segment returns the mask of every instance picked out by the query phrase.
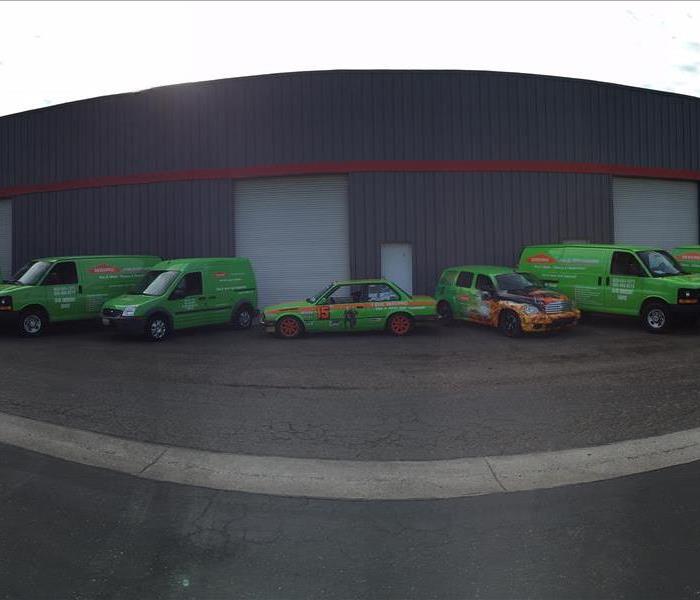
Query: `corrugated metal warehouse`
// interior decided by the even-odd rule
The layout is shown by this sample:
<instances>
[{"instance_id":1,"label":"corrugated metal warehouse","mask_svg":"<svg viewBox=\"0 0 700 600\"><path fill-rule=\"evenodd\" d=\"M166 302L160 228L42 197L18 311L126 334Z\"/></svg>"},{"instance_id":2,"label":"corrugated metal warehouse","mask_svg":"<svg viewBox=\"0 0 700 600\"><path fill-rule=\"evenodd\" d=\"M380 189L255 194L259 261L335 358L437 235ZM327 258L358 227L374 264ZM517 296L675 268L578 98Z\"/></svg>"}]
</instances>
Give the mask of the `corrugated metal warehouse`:
<instances>
[{"instance_id":1,"label":"corrugated metal warehouse","mask_svg":"<svg viewBox=\"0 0 700 600\"><path fill-rule=\"evenodd\" d=\"M523 244L573 240L634 242L664 246L698 243L698 181L700 177L700 99L592 81L507 73L444 71L328 71L259 76L173 86L70 103L0 118L0 262L3 275L35 256L98 253L153 253L168 257L236 254L252 258L259 280L262 303L308 295L329 280L353 276L387 276L415 292L431 292L442 267L466 263L514 263Z\"/></svg>"}]
</instances>

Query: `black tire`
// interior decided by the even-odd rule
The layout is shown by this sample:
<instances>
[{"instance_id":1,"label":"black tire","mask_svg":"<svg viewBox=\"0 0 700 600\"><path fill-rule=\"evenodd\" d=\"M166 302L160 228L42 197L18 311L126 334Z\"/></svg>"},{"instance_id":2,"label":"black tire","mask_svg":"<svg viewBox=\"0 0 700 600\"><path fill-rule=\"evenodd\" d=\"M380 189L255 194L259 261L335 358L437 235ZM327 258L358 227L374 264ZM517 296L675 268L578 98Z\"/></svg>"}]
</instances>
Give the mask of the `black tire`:
<instances>
[{"instance_id":1,"label":"black tire","mask_svg":"<svg viewBox=\"0 0 700 600\"><path fill-rule=\"evenodd\" d=\"M254 318L254 309L249 305L243 305L235 311L232 317L232 324L234 329L241 330L249 329L252 326Z\"/></svg>"},{"instance_id":2,"label":"black tire","mask_svg":"<svg viewBox=\"0 0 700 600\"><path fill-rule=\"evenodd\" d=\"M39 337L45 329L48 323L47 313L39 308L28 308L21 312L18 325L20 334L26 337Z\"/></svg>"},{"instance_id":3,"label":"black tire","mask_svg":"<svg viewBox=\"0 0 700 600\"><path fill-rule=\"evenodd\" d=\"M523 335L522 326L519 316L513 311L509 310L505 310L500 313L499 320L499 327L501 331L505 336L513 338L521 337Z\"/></svg>"},{"instance_id":4,"label":"black tire","mask_svg":"<svg viewBox=\"0 0 700 600\"><path fill-rule=\"evenodd\" d=\"M653 301L645 304L642 308L640 315L643 327L649 332L654 333L664 333L668 332L671 326L671 314L667 304L659 301Z\"/></svg>"},{"instance_id":5,"label":"black tire","mask_svg":"<svg viewBox=\"0 0 700 600\"><path fill-rule=\"evenodd\" d=\"M303 323L297 318L287 314L278 320L275 327L277 336L286 339L295 339L303 335L304 331Z\"/></svg>"},{"instance_id":6,"label":"black tire","mask_svg":"<svg viewBox=\"0 0 700 600\"><path fill-rule=\"evenodd\" d=\"M171 326L168 318L162 314L154 314L148 320L144 332L145 336L149 341L156 342L164 340L171 332Z\"/></svg>"},{"instance_id":7,"label":"black tire","mask_svg":"<svg viewBox=\"0 0 700 600\"><path fill-rule=\"evenodd\" d=\"M441 319L445 323L450 323L453 319L453 313L449 302L443 300L438 303L437 307L437 311Z\"/></svg>"}]
</instances>

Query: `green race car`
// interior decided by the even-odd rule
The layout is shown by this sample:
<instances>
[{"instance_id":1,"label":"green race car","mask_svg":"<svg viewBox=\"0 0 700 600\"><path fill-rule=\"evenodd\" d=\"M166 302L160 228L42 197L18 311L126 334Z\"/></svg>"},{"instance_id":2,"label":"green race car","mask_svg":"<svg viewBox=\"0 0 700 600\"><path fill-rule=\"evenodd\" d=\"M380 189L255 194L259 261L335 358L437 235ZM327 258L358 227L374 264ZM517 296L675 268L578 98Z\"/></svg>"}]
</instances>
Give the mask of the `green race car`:
<instances>
[{"instance_id":1,"label":"green race car","mask_svg":"<svg viewBox=\"0 0 700 600\"><path fill-rule=\"evenodd\" d=\"M267 333L275 333L280 337L289 339L298 337L307 332L358 331L387 330L398 337L410 332L416 321L437 319L436 300L428 296L412 296L393 283L383 279L365 279L335 282L307 299L270 306L264 309L260 319Z\"/></svg>"}]
</instances>

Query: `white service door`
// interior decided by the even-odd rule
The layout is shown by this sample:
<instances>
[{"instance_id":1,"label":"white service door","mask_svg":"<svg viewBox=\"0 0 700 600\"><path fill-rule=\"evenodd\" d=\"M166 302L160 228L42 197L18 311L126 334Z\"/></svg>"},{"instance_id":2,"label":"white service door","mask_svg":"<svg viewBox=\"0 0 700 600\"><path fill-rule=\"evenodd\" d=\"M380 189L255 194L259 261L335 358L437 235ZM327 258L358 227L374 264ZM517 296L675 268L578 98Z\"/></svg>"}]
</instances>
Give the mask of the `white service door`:
<instances>
[{"instance_id":1,"label":"white service door","mask_svg":"<svg viewBox=\"0 0 700 600\"><path fill-rule=\"evenodd\" d=\"M411 295L413 292L413 275L412 248L411 244L403 243L385 243L381 245L381 267L382 277L395 283Z\"/></svg>"},{"instance_id":2,"label":"white service door","mask_svg":"<svg viewBox=\"0 0 700 600\"><path fill-rule=\"evenodd\" d=\"M301 299L311 296L333 281L349 279L349 244L347 176L330 175L241 180L235 183L235 239L236 255L251 259L257 282L259 303L260 308L277 303Z\"/></svg>"},{"instance_id":3,"label":"white service door","mask_svg":"<svg viewBox=\"0 0 700 600\"><path fill-rule=\"evenodd\" d=\"M698 222L698 186L696 182L614 177L613 183L614 227L615 242L634 245L644 245L667 249L682 245L694 245L699 243Z\"/></svg>"},{"instance_id":4,"label":"white service door","mask_svg":"<svg viewBox=\"0 0 700 600\"><path fill-rule=\"evenodd\" d=\"M12 267L12 199L0 200L0 280L6 279L10 279L13 274Z\"/></svg>"}]
</instances>

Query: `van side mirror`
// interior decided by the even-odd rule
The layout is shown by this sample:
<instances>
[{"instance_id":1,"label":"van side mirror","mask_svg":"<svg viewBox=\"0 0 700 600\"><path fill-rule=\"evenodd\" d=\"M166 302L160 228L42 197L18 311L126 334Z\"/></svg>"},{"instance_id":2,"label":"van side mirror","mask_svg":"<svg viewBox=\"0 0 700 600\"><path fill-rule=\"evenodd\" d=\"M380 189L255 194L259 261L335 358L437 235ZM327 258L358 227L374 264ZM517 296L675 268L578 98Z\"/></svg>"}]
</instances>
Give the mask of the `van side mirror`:
<instances>
[{"instance_id":1,"label":"van side mirror","mask_svg":"<svg viewBox=\"0 0 700 600\"><path fill-rule=\"evenodd\" d=\"M171 294L169 298L171 300L177 300L182 299L186 297L186 291L185 289L177 288Z\"/></svg>"}]
</instances>

